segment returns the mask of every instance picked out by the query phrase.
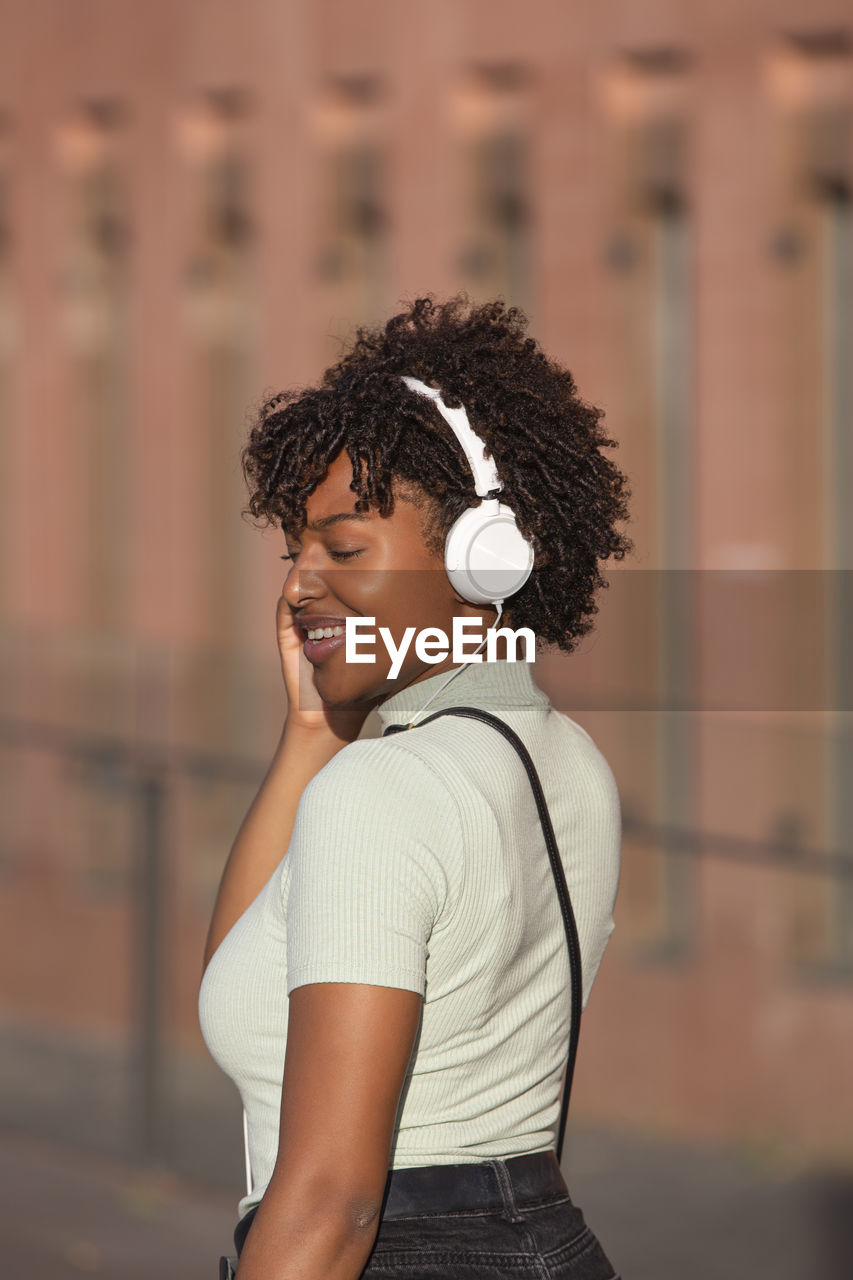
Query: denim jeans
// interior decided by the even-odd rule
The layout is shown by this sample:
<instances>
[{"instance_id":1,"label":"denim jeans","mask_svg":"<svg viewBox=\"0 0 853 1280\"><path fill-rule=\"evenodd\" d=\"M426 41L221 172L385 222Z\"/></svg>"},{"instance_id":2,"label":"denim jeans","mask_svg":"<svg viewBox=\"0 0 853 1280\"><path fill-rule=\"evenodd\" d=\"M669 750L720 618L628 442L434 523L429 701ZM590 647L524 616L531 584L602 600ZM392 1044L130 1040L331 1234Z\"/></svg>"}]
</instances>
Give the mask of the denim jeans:
<instances>
[{"instance_id":1,"label":"denim jeans","mask_svg":"<svg viewBox=\"0 0 853 1280\"><path fill-rule=\"evenodd\" d=\"M434 1166L429 1169L402 1170L391 1177L375 1243L362 1276L366 1280L395 1277L407 1280L492 1280L528 1276L543 1280L621 1280L577 1206L573 1204L553 1152L463 1166ZM238 1251L250 1224L244 1219L234 1233Z\"/></svg>"}]
</instances>

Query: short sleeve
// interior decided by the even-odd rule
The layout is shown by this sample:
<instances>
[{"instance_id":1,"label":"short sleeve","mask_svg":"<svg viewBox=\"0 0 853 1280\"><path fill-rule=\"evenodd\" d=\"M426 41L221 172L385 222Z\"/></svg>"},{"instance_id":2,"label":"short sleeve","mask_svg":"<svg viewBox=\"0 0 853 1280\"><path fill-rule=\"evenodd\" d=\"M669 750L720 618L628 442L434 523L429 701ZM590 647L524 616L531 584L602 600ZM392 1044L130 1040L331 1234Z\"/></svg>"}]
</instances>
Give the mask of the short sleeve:
<instances>
[{"instance_id":1,"label":"short sleeve","mask_svg":"<svg viewBox=\"0 0 853 1280\"><path fill-rule=\"evenodd\" d=\"M424 994L430 937L448 902L448 855L461 844L456 804L445 785L415 753L382 739L365 739L348 745L308 784L301 798L287 855L286 930L287 991L314 982L351 982L400 987Z\"/></svg>"}]
</instances>

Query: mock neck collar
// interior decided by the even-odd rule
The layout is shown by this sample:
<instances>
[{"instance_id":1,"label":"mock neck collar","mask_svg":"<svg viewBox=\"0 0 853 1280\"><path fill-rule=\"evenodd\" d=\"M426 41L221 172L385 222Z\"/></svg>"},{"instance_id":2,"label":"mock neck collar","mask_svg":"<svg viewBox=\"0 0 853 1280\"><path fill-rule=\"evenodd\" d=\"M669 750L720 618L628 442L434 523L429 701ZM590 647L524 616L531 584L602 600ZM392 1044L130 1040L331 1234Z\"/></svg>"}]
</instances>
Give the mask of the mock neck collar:
<instances>
[{"instance_id":1,"label":"mock neck collar","mask_svg":"<svg viewBox=\"0 0 853 1280\"><path fill-rule=\"evenodd\" d=\"M523 660L512 662L501 660L492 662L485 661L455 668L457 672L442 691L435 693L451 675L451 671L444 671L398 690L376 708L383 732L389 724L408 724L413 716L431 699L418 723L434 712L446 707L463 705L522 706L549 706L549 698L534 682L531 663Z\"/></svg>"}]
</instances>

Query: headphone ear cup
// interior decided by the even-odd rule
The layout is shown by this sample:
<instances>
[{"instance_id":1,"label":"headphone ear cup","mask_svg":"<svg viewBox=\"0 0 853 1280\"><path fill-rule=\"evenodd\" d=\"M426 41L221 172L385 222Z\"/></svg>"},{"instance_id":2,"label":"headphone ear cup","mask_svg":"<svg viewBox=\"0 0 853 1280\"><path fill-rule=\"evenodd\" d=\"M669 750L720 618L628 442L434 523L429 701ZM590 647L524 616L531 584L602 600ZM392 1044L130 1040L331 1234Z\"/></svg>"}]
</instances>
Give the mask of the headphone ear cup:
<instances>
[{"instance_id":1,"label":"headphone ear cup","mask_svg":"<svg viewBox=\"0 0 853 1280\"><path fill-rule=\"evenodd\" d=\"M509 598L526 583L534 566L534 547L519 531L513 510L495 500L466 509L448 531L445 546L445 568L452 586L468 603L489 604Z\"/></svg>"}]
</instances>

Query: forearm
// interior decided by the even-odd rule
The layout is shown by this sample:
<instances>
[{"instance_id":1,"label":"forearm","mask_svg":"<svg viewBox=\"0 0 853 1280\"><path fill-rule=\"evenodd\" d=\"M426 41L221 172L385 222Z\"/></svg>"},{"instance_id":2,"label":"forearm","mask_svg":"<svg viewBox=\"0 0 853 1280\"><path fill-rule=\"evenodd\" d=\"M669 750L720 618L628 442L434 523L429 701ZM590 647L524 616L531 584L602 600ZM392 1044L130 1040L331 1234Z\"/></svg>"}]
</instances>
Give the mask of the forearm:
<instances>
[{"instance_id":1,"label":"forearm","mask_svg":"<svg viewBox=\"0 0 853 1280\"><path fill-rule=\"evenodd\" d=\"M269 769L238 831L223 871L205 946L203 964L205 969L220 942L267 882L284 855L291 838L298 804L305 786L348 742L329 731L312 730L286 722Z\"/></svg>"},{"instance_id":2,"label":"forearm","mask_svg":"<svg viewBox=\"0 0 853 1280\"><path fill-rule=\"evenodd\" d=\"M371 1204L368 1210L358 1201L326 1195L310 1203L296 1194L276 1195L272 1183L258 1208L240 1257L239 1268L240 1280L357 1280L363 1271L376 1238L379 1220L378 1205Z\"/></svg>"}]
</instances>

